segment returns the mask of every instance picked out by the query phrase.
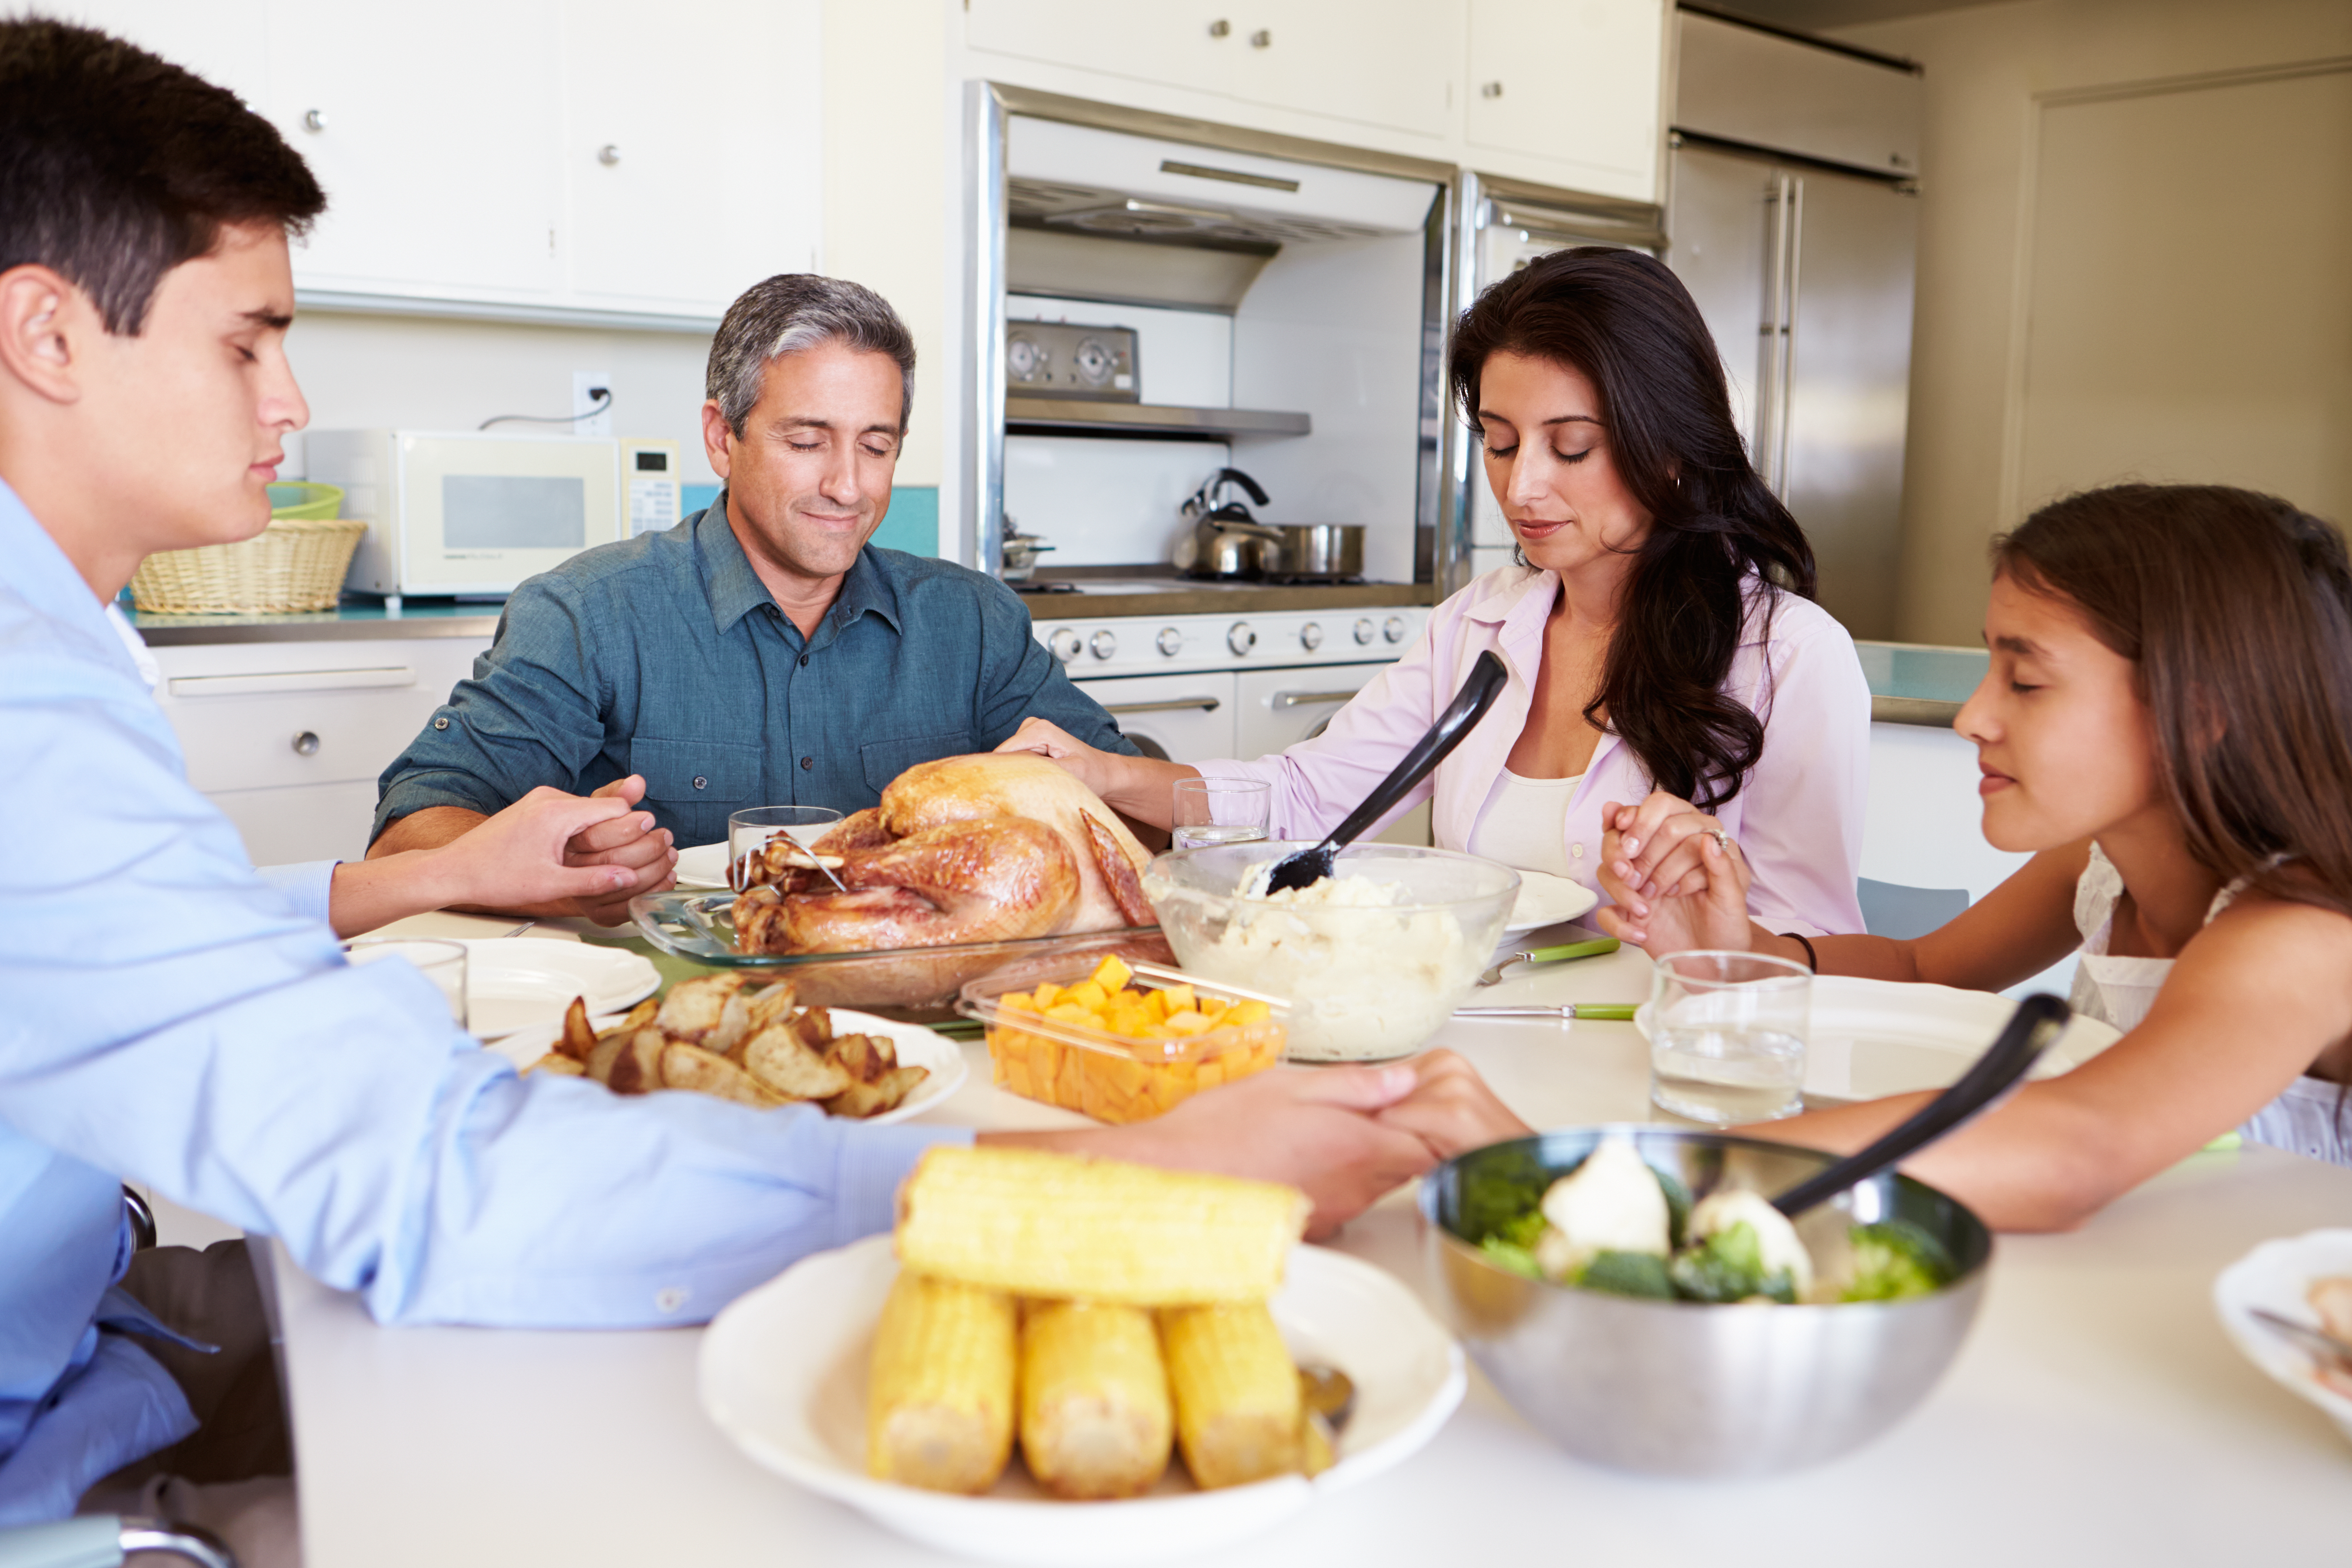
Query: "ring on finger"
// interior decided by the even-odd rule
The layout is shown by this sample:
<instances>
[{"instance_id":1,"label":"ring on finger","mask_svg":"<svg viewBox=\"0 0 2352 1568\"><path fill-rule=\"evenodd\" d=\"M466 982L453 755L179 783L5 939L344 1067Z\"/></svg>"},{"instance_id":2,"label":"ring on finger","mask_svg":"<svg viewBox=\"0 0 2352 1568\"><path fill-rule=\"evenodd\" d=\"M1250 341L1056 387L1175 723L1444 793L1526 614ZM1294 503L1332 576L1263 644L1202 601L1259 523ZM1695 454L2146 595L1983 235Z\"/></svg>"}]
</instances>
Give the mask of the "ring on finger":
<instances>
[{"instance_id":1,"label":"ring on finger","mask_svg":"<svg viewBox=\"0 0 2352 1568\"><path fill-rule=\"evenodd\" d=\"M1713 826L1705 830L1706 836L1714 840L1719 849L1727 857L1732 851L1732 840L1727 830L1719 826Z\"/></svg>"}]
</instances>

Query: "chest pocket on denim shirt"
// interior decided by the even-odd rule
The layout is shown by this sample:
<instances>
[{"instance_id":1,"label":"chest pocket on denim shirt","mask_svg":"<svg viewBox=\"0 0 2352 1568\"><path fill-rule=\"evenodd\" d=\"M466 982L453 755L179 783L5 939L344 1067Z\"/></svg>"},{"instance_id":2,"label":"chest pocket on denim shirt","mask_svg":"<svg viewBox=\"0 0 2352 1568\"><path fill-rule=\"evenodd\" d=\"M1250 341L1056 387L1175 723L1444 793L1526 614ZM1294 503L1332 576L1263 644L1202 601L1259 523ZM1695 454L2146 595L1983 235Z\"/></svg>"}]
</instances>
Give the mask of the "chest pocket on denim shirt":
<instances>
[{"instance_id":1,"label":"chest pocket on denim shirt","mask_svg":"<svg viewBox=\"0 0 2352 1568\"><path fill-rule=\"evenodd\" d=\"M866 783L877 795L906 770L918 763L968 753L972 748L972 739L966 731L959 731L875 742L860 747L861 768Z\"/></svg>"},{"instance_id":2,"label":"chest pocket on denim shirt","mask_svg":"<svg viewBox=\"0 0 2352 1568\"><path fill-rule=\"evenodd\" d=\"M725 841L728 817L731 812L767 803L754 798L760 787L761 752L755 746L730 742L675 741L640 738L631 742L630 770L646 779L645 805L677 834L677 847Z\"/></svg>"}]
</instances>

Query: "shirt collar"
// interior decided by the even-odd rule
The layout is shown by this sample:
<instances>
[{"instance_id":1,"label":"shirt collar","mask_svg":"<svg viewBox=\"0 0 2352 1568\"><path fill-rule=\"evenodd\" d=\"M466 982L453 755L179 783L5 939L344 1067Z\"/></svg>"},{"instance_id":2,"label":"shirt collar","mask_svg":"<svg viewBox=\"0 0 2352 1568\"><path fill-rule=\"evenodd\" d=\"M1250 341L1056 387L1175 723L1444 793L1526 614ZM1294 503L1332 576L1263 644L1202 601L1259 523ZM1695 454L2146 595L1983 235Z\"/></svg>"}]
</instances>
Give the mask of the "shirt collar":
<instances>
[{"instance_id":1,"label":"shirt collar","mask_svg":"<svg viewBox=\"0 0 2352 1568\"><path fill-rule=\"evenodd\" d=\"M0 478L0 575L37 611L76 627L106 655L120 658L125 666L135 668L135 660L118 633L105 626L105 609L66 554L5 480Z\"/></svg>"},{"instance_id":2,"label":"shirt collar","mask_svg":"<svg viewBox=\"0 0 2352 1568\"><path fill-rule=\"evenodd\" d=\"M717 630L724 636L745 616L764 605L774 605L772 595L752 569L728 520L726 491L722 491L695 527L695 540L704 557L706 589ZM830 641L870 610L897 630L903 630L896 582L871 545L859 550L820 626L819 637Z\"/></svg>"},{"instance_id":3,"label":"shirt collar","mask_svg":"<svg viewBox=\"0 0 2352 1568\"><path fill-rule=\"evenodd\" d=\"M1496 640L1507 647L1538 635L1559 594L1559 581L1556 573L1531 569L1518 584L1508 585L1468 606L1464 612L1465 619L1500 627Z\"/></svg>"}]
</instances>

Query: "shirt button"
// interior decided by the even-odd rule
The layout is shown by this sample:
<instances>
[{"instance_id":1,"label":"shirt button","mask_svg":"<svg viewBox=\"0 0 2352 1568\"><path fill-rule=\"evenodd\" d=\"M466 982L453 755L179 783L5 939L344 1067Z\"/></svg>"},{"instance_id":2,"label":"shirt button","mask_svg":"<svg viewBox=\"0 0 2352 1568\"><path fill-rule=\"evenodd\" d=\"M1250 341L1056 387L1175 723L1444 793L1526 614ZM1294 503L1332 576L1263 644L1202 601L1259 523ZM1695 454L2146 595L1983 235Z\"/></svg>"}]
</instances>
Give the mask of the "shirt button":
<instances>
[{"instance_id":1,"label":"shirt button","mask_svg":"<svg viewBox=\"0 0 2352 1568\"><path fill-rule=\"evenodd\" d=\"M445 716L437 716L433 721L433 728L438 731L446 731L448 727L449 720Z\"/></svg>"},{"instance_id":2,"label":"shirt button","mask_svg":"<svg viewBox=\"0 0 2352 1568\"><path fill-rule=\"evenodd\" d=\"M696 776L692 782L693 787L698 791L706 789L708 781L706 776Z\"/></svg>"},{"instance_id":3,"label":"shirt button","mask_svg":"<svg viewBox=\"0 0 2352 1568\"><path fill-rule=\"evenodd\" d=\"M805 653L798 657L798 664L802 667L806 667L810 661L809 656Z\"/></svg>"},{"instance_id":4,"label":"shirt button","mask_svg":"<svg viewBox=\"0 0 2352 1568\"><path fill-rule=\"evenodd\" d=\"M1579 842L1570 846L1571 858L1581 858L1584 853L1582 844Z\"/></svg>"},{"instance_id":5,"label":"shirt button","mask_svg":"<svg viewBox=\"0 0 2352 1568\"><path fill-rule=\"evenodd\" d=\"M800 765L803 771L813 771L813 757L803 756L800 761Z\"/></svg>"}]
</instances>

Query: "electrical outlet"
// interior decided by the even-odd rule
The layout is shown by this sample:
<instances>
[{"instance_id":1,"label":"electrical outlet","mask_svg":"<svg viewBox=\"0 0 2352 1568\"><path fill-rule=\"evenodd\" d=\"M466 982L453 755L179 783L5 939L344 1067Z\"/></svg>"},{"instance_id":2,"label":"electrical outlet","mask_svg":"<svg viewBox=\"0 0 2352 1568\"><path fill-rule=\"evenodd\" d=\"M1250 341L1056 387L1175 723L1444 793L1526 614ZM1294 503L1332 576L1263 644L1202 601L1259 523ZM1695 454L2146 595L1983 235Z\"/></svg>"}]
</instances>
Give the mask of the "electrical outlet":
<instances>
[{"instance_id":1,"label":"electrical outlet","mask_svg":"<svg viewBox=\"0 0 2352 1568\"><path fill-rule=\"evenodd\" d=\"M575 419L571 427L575 434L609 437L613 433L610 394L613 383L609 373L598 371L575 371L572 374L572 406L574 414L585 416Z\"/></svg>"}]
</instances>

